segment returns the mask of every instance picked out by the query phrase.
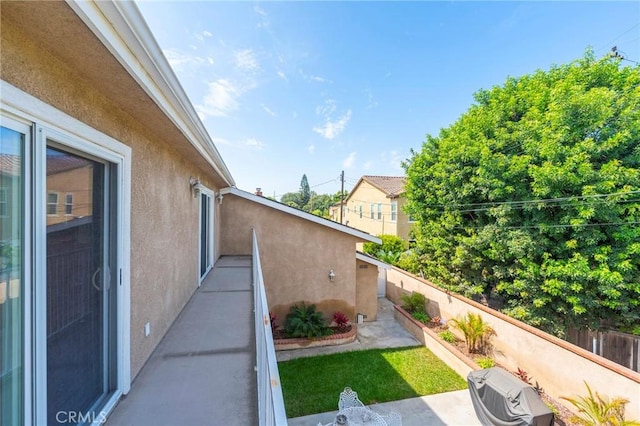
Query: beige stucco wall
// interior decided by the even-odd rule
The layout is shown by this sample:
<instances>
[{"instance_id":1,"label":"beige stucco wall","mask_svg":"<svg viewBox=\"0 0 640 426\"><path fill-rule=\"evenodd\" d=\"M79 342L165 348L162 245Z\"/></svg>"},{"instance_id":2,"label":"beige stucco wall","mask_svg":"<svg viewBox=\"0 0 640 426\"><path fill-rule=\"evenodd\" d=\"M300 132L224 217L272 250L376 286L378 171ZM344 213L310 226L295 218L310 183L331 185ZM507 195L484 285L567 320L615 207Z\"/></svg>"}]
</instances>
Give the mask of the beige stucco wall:
<instances>
[{"instance_id":1,"label":"beige stucco wall","mask_svg":"<svg viewBox=\"0 0 640 426\"><path fill-rule=\"evenodd\" d=\"M315 304L329 323L335 311L344 312L353 322L357 310L355 245L358 238L345 233L234 195L229 194L223 198L221 220L221 255L251 255L252 228L256 229L269 308L277 316L281 325L292 305L303 301L309 304ZM375 298L376 282L374 278L370 284L370 290ZM336 274L335 279L332 283L327 276L332 268Z\"/></svg>"},{"instance_id":2,"label":"beige stucco wall","mask_svg":"<svg viewBox=\"0 0 640 426\"><path fill-rule=\"evenodd\" d=\"M402 207L406 201L403 197L390 199L381 191L369 183L363 180L353 191L350 195L345 207L344 218L343 223L373 235L378 235L385 234L396 235L405 240L408 240L410 227L407 216ZM391 220L391 202L397 202L396 218L395 222ZM377 203L382 203L381 210L381 218L378 219ZM371 217L371 204L374 204L373 219ZM362 207L362 217L360 217L360 207Z\"/></svg>"},{"instance_id":3,"label":"beige stucco wall","mask_svg":"<svg viewBox=\"0 0 640 426\"><path fill-rule=\"evenodd\" d=\"M131 217L123 219L131 222L131 374L135 376L198 286L198 228L199 200L192 197L189 182L189 176L197 176L212 188L220 179L194 157L194 150L189 150L183 137L159 111L142 90L133 84L118 64L64 3L38 3L43 10L29 11L30 2L20 2L13 5L2 5L2 57L0 71L2 79L88 125L132 148L131 188ZM76 49L78 56L87 53L81 67L71 64L51 52L71 54ZM78 32L73 38L61 38L57 30ZM144 337L144 325L147 321L151 327L151 336ZM65 40L66 47L54 47L55 40ZM47 18L57 23L55 29L47 28ZM111 86L113 91L120 90L120 95L105 91ZM101 79L87 80L95 75ZM142 115L133 116L137 110Z\"/></svg>"},{"instance_id":4,"label":"beige stucco wall","mask_svg":"<svg viewBox=\"0 0 640 426\"><path fill-rule=\"evenodd\" d=\"M377 316L377 289L378 269L375 265L356 259L356 266L357 270L356 275L357 282L356 289L356 313L361 313L365 315L365 321L375 321Z\"/></svg>"},{"instance_id":5,"label":"beige stucco wall","mask_svg":"<svg viewBox=\"0 0 640 426\"><path fill-rule=\"evenodd\" d=\"M640 374L527 325L461 296L449 294L428 282L396 268L392 268L387 273L387 297L395 303L400 303L402 294L415 291L424 294L429 301L427 308L429 314L447 319L463 316L470 312L480 314L495 330L496 334L491 341L494 347L493 355L497 362L513 371L521 368L529 373L533 380L538 382L545 392L557 399L562 396L583 396L587 393L584 381L588 383L593 390L610 397L621 396L630 400L627 410L627 419L640 419Z\"/></svg>"}]
</instances>

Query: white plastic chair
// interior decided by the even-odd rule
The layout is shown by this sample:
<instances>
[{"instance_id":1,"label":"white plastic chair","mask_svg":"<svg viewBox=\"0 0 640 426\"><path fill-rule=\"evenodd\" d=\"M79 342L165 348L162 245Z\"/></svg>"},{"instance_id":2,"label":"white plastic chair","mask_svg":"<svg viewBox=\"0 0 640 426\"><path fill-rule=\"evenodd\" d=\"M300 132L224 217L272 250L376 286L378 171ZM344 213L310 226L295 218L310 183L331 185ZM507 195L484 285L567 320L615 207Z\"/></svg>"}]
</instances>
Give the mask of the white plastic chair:
<instances>
[{"instance_id":1,"label":"white plastic chair","mask_svg":"<svg viewBox=\"0 0 640 426\"><path fill-rule=\"evenodd\" d=\"M343 391L340 394L338 404L338 409L342 410L346 408L357 407L364 407L364 404L359 400L356 392L349 387L345 387Z\"/></svg>"}]
</instances>

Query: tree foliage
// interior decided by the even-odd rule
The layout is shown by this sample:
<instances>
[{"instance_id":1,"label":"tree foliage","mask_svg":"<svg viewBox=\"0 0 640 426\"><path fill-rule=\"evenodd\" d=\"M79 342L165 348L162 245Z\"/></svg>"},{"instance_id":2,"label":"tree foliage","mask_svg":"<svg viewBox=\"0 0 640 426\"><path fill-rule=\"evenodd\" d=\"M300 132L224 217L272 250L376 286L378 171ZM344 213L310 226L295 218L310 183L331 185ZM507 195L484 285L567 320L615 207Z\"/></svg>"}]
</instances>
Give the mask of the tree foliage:
<instances>
[{"instance_id":1,"label":"tree foliage","mask_svg":"<svg viewBox=\"0 0 640 426\"><path fill-rule=\"evenodd\" d=\"M302 179L301 177L300 189L299 191L300 197L299 201L301 206L306 206L309 201L311 196L311 192L310 188L306 174L303 174Z\"/></svg>"},{"instance_id":2,"label":"tree foliage","mask_svg":"<svg viewBox=\"0 0 640 426\"><path fill-rule=\"evenodd\" d=\"M508 78L504 85L476 92L474 105L450 127L441 130L438 137L428 136L419 152L413 152L405 167L407 175L407 212L417 219L415 257L420 271L449 288L467 294L498 294L506 300L505 310L509 315L560 335L570 325L600 326L602 318L629 323L637 322L640 309L640 67L622 67L618 60L608 58L597 60L590 51L583 58L572 63L518 78Z\"/></svg>"},{"instance_id":3,"label":"tree foliage","mask_svg":"<svg viewBox=\"0 0 640 426\"><path fill-rule=\"evenodd\" d=\"M339 202L341 198L339 190L336 194L318 194L310 189L306 174L304 174L301 180L299 192L291 192L283 194L280 199L281 203L297 208L321 217L329 218L330 214L329 210L330 206ZM349 194L345 191L344 199Z\"/></svg>"}]
</instances>

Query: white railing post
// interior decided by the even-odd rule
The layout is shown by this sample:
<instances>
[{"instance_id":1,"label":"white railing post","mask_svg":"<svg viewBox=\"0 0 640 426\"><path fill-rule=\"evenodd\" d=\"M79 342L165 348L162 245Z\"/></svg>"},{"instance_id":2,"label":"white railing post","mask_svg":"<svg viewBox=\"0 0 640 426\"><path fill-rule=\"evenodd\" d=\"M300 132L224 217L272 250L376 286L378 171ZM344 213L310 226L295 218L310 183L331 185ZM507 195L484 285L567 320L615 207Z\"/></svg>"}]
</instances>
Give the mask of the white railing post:
<instances>
[{"instance_id":1,"label":"white railing post","mask_svg":"<svg viewBox=\"0 0 640 426\"><path fill-rule=\"evenodd\" d=\"M256 338L256 363L258 398L258 417L260 426L287 426L287 421L281 384L278 369L267 301L255 228L252 232L253 236L252 262L254 295L255 328Z\"/></svg>"}]
</instances>

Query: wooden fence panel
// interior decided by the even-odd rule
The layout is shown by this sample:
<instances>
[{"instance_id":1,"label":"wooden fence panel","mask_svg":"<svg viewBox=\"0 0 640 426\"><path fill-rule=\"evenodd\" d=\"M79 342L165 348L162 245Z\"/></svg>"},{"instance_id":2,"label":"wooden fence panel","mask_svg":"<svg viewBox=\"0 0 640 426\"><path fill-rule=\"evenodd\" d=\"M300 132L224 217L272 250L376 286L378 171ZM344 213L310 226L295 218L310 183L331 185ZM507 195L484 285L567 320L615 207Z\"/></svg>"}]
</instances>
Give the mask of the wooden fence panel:
<instances>
[{"instance_id":1,"label":"wooden fence panel","mask_svg":"<svg viewBox=\"0 0 640 426\"><path fill-rule=\"evenodd\" d=\"M583 348L637 372L640 372L640 336L633 335L614 331L594 331L586 329L579 330L573 329L567 333L567 340L572 343Z\"/></svg>"}]
</instances>

